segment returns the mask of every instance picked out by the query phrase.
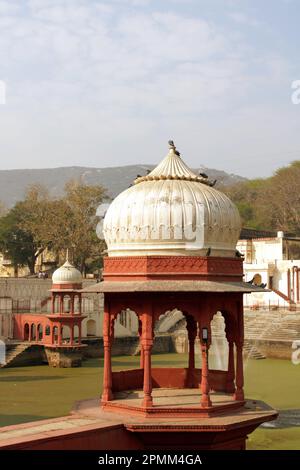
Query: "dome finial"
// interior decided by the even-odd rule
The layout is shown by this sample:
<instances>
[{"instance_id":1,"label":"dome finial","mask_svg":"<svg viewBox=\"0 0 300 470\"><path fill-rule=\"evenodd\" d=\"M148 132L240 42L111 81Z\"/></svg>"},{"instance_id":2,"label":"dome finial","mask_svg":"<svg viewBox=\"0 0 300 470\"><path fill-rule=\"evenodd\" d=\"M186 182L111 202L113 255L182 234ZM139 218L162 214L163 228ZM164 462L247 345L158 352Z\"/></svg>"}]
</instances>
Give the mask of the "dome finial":
<instances>
[{"instance_id":1,"label":"dome finial","mask_svg":"<svg viewBox=\"0 0 300 470\"><path fill-rule=\"evenodd\" d=\"M168 142L169 146L169 150L173 152L178 156L180 156L180 153L177 149L176 151L176 147L173 140L169 140Z\"/></svg>"},{"instance_id":2,"label":"dome finial","mask_svg":"<svg viewBox=\"0 0 300 470\"><path fill-rule=\"evenodd\" d=\"M67 248L66 253L66 260L68 263L69 259L69 248Z\"/></svg>"}]
</instances>

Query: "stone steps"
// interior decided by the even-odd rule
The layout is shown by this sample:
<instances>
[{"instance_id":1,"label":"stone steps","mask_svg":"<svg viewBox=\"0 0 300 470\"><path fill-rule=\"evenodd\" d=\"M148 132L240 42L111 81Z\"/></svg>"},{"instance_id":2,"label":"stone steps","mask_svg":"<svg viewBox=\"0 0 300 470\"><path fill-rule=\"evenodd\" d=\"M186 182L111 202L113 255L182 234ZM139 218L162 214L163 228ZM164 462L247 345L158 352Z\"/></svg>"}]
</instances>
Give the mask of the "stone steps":
<instances>
[{"instance_id":1,"label":"stone steps","mask_svg":"<svg viewBox=\"0 0 300 470\"><path fill-rule=\"evenodd\" d=\"M266 357L257 349L255 345L251 344L246 339L244 342L244 349L243 347L244 356L246 356L246 358L259 360L261 359L265 359Z\"/></svg>"},{"instance_id":2,"label":"stone steps","mask_svg":"<svg viewBox=\"0 0 300 470\"><path fill-rule=\"evenodd\" d=\"M300 315L280 312L275 313L273 312L260 311L255 313L246 311L244 315L245 339L254 342L258 340L275 341L291 341L300 340Z\"/></svg>"},{"instance_id":3,"label":"stone steps","mask_svg":"<svg viewBox=\"0 0 300 470\"><path fill-rule=\"evenodd\" d=\"M20 355L32 345L29 341L25 343L20 343L13 345L12 346L9 350L6 356L6 363L0 365L1 369L12 365L12 362Z\"/></svg>"}]
</instances>

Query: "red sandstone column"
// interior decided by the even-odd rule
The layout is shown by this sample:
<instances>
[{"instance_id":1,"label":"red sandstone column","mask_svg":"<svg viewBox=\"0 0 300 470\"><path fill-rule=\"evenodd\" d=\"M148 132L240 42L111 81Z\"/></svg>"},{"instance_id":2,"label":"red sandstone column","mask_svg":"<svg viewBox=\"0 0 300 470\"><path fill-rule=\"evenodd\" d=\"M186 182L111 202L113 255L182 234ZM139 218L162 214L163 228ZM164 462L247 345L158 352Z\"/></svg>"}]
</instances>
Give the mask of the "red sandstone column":
<instances>
[{"instance_id":1,"label":"red sandstone column","mask_svg":"<svg viewBox=\"0 0 300 470\"><path fill-rule=\"evenodd\" d=\"M78 327L79 331L78 340L78 344L81 344L82 328L81 322L79 322Z\"/></svg>"},{"instance_id":2,"label":"red sandstone column","mask_svg":"<svg viewBox=\"0 0 300 470\"><path fill-rule=\"evenodd\" d=\"M140 343L140 368L143 369L144 367L144 353L142 341L142 323L139 319L139 326L138 330Z\"/></svg>"},{"instance_id":3,"label":"red sandstone column","mask_svg":"<svg viewBox=\"0 0 300 470\"><path fill-rule=\"evenodd\" d=\"M240 400L244 400L244 394L243 387L244 383L243 364L243 354L244 332L243 309L243 302L242 298L236 303L237 321L237 328L235 344L236 344L236 390L234 394L234 399L238 401Z\"/></svg>"},{"instance_id":4,"label":"red sandstone column","mask_svg":"<svg viewBox=\"0 0 300 470\"><path fill-rule=\"evenodd\" d=\"M102 402L106 402L113 399L112 388L111 363L111 351L110 328L110 314L109 309L107 304L105 303L104 311L103 328L103 335L104 357L104 364L103 381L103 385Z\"/></svg>"},{"instance_id":5,"label":"red sandstone column","mask_svg":"<svg viewBox=\"0 0 300 470\"><path fill-rule=\"evenodd\" d=\"M73 315L74 315L74 308L75 298L74 294L71 294L70 305L70 314Z\"/></svg>"},{"instance_id":6,"label":"red sandstone column","mask_svg":"<svg viewBox=\"0 0 300 470\"><path fill-rule=\"evenodd\" d=\"M58 326L58 345L61 345L62 343L62 326L60 323Z\"/></svg>"},{"instance_id":7,"label":"red sandstone column","mask_svg":"<svg viewBox=\"0 0 300 470\"><path fill-rule=\"evenodd\" d=\"M152 309L149 303L146 308L146 312L143 314L142 321L142 343L144 354L144 375L143 386L144 398L141 406L145 408L153 406L152 393L152 388L151 365L151 353L153 342L153 336L152 313Z\"/></svg>"},{"instance_id":8,"label":"red sandstone column","mask_svg":"<svg viewBox=\"0 0 300 470\"><path fill-rule=\"evenodd\" d=\"M207 343L201 342L202 360L201 384L201 406L204 407L208 407L212 406L212 403L210 399L209 373L208 358L208 349L209 347Z\"/></svg>"},{"instance_id":9,"label":"red sandstone column","mask_svg":"<svg viewBox=\"0 0 300 470\"><path fill-rule=\"evenodd\" d=\"M150 407L153 405L152 394L152 389L151 368L151 350L152 346L148 345L147 345L145 346L144 347L144 383L143 387L144 397L142 405L144 407Z\"/></svg>"},{"instance_id":10,"label":"red sandstone column","mask_svg":"<svg viewBox=\"0 0 300 470\"><path fill-rule=\"evenodd\" d=\"M55 313L55 301L56 297L55 294L52 294L51 305L51 312L54 313Z\"/></svg>"},{"instance_id":11,"label":"red sandstone column","mask_svg":"<svg viewBox=\"0 0 300 470\"><path fill-rule=\"evenodd\" d=\"M191 320L187 320L187 325L189 344L189 369L195 369L195 341L197 334L197 327L196 322L195 322Z\"/></svg>"},{"instance_id":12,"label":"red sandstone column","mask_svg":"<svg viewBox=\"0 0 300 470\"><path fill-rule=\"evenodd\" d=\"M62 314L63 312L63 296L64 295L60 294L59 299L59 313Z\"/></svg>"},{"instance_id":13,"label":"red sandstone column","mask_svg":"<svg viewBox=\"0 0 300 470\"><path fill-rule=\"evenodd\" d=\"M243 368L243 343L239 340L236 344L236 390L234 394L234 399L238 401L240 401L244 400L244 394L243 387L244 383Z\"/></svg>"},{"instance_id":14,"label":"red sandstone column","mask_svg":"<svg viewBox=\"0 0 300 470\"><path fill-rule=\"evenodd\" d=\"M228 367L226 385L226 391L230 393L236 392L235 391L235 386L234 381L235 377L234 356L234 343L232 339L229 339L228 342L229 347L228 358Z\"/></svg>"},{"instance_id":15,"label":"red sandstone column","mask_svg":"<svg viewBox=\"0 0 300 470\"><path fill-rule=\"evenodd\" d=\"M188 373L187 386L189 387L193 387L194 383L194 379L195 359L195 340L197 333L197 325L193 318L188 316L187 318L186 316L187 326L188 335L189 347L189 352Z\"/></svg>"},{"instance_id":16,"label":"red sandstone column","mask_svg":"<svg viewBox=\"0 0 300 470\"><path fill-rule=\"evenodd\" d=\"M74 343L74 326L73 324L70 328L70 345L73 345Z\"/></svg>"}]
</instances>

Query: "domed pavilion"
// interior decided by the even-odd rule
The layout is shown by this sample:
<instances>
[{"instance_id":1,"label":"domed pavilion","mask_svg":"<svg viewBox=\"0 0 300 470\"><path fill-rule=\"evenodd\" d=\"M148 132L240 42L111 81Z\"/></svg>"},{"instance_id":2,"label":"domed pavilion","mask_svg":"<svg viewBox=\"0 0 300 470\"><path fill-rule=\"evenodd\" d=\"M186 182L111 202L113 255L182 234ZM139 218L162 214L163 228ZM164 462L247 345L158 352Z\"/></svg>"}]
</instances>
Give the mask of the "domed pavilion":
<instances>
[{"instance_id":1,"label":"domed pavilion","mask_svg":"<svg viewBox=\"0 0 300 470\"><path fill-rule=\"evenodd\" d=\"M136 434L146 448L198 448L217 448L244 449L247 435L261 423L276 418L276 412L262 404L258 405L244 398L243 355L244 329L243 324L243 294L262 289L243 282L243 260L235 248L242 228L238 210L226 195L217 190L206 175L193 173L184 162L172 141L169 141L169 152L157 167L146 175L138 177L131 186L114 199L108 209L103 222L103 233L107 246L107 255L104 259L103 281L84 291L104 293L103 343L104 347L104 374L101 407L103 414L120 418L127 430ZM164 314L175 309L181 311L185 318L189 345L188 361L185 368L172 368L152 367L151 356L154 339L155 324ZM138 316L141 357L139 369L112 372L111 357L115 321L118 315L127 309L133 311ZM216 370L210 364L209 352L212 340L211 322L217 311L223 315L228 346L227 370ZM200 368L195 366L195 340L200 342Z\"/></svg>"},{"instance_id":2,"label":"domed pavilion","mask_svg":"<svg viewBox=\"0 0 300 470\"><path fill-rule=\"evenodd\" d=\"M81 342L81 327L82 321L85 317L82 313L82 276L79 270L72 265L69 260L67 250L67 258L64 264L55 271L52 276L51 303L51 314L47 315L50 335L49 338L44 340L45 350L49 365L56 367L73 367L81 365L82 357L82 348L86 347Z\"/></svg>"}]
</instances>

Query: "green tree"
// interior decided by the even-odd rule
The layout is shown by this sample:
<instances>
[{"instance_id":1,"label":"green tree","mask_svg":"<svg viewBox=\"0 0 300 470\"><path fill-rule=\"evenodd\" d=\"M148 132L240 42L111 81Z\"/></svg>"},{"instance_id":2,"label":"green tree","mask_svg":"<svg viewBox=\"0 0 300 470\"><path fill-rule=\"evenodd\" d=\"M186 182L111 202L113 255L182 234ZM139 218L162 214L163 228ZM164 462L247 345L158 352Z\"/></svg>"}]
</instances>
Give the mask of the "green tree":
<instances>
[{"instance_id":1,"label":"green tree","mask_svg":"<svg viewBox=\"0 0 300 470\"><path fill-rule=\"evenodd\" d=\"M7 215L1 218L0 233L0 248L12 261L15 267L27 265L33 275L37 257L47 249L53 252L58 256L68 248L73 252L73 260L83 273L89 268L94 269L101 266L102 260L103 243L97 237L95 232L98 219L96 215L97 208L105 196L105 190L100 186L88 186L75 181L71 181L66 184L64 196L56 199L51 198L47 190L42 185L32 185L27 189L24 200L19 202L9 211Z\"/></svg>"},{"instance_id":2,"label":"green tree","mask_svg":"<svg viewBox=\"0 0 300 470\"><path fill-rule=\"evenodd\" d=\"M7 209L5 205L1 200L0 203L0 217L2 217L7 213Z\"/></svg>"},{"instance_id":3,"label":"green tree","mask_svg":"<svg viewBox=\"0 0 300 470\"><path fill-rule=\"evenodd\" d=\"M246 227L251 228L290 232L300 236L300 160L291 163L287 166L279 169L270 178L249 180L227 187L221 188L235 203L240 211L243 224Z\"/></svg>"},{"instance_id":4,"label":"green tree","mask_svg":"<svg viewBox=\"0 0 300 470\"><path fill-rule=\"evenodd\" d=\"M97 237L95 231L97 223L96 211L98 206L102 201L105 196L105 190L101 186L95 185L87 185L71 180L66 184L64 197L52 199L44 188L38 185L29 187L26 194L25 200L21 203L25 214L20 227L31 234L41 253L46 248L58 254L66 251L67 248L71 249L73 256L73 261L84 274L88 267L101 266L102 243Z\"/></svg>"},{"instance_id":5,"label":"green tree","mask_svg":"<svg viewBox=\"0 0 300 470\"><path fill-rule=\"evenodd\" d=\"M265 220L261 216L258 209L260 204L262 188L264 187L265 181L264 179L254 179L237 183L233 185L222 188L222 191L226 193L230 199L234 202L239 210L243 226L250 228L259 229L265 228Z\"/></svg>"},{"instance_id":6,"label":"green tree","mask_svg":"<svg viewBox=\"0 0 300 470\"><path fill-rule=\"evenodd\" d=\"M262 192L261 209L265 217L275 230L281 230L295 233L296 235L300 235L300 161L294 161L286 167L278 169L273 176L266 181Z\"/></svg>"},{"instance_id":7,"label":"green tree","mask_svg":"<svg viewBox=\"0 0 300 470\"><path fill-rule=\"evenodd\" d=\"M99 240L96 234L96 227L98 220L96 213L97 208L102 201L106 198L106 193L104 187L97 185L87 185L71 180L65 185L65 196L63 200L64 204L68 207L68 212L69 216L65 219L66 228L68 236L68 246L73 249L74 261L81 271L84 273L89 267L93 269L101 266L102 260L103 242Z\"/></svg>"},{"instance_id":8,"label":"green tree","mask_svg":"<svg viewBox=\"0 0 300 470\"><path fill-rule=\"evenodd\" d=\"M9 211L6 215L0 218L0 249L4 255L10 259L14 267L16 276L18 272L18 267L23 266L28 266L30 273L34 274L34 268L37 257L39 254L39 249L35 243L31 233L20 228L20 225L23 219L24 215L21 203L17 203L14 208Z\"/></svg>"}]
</instances>

